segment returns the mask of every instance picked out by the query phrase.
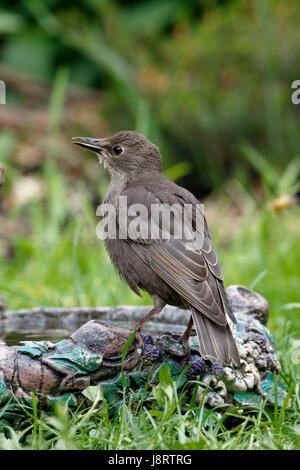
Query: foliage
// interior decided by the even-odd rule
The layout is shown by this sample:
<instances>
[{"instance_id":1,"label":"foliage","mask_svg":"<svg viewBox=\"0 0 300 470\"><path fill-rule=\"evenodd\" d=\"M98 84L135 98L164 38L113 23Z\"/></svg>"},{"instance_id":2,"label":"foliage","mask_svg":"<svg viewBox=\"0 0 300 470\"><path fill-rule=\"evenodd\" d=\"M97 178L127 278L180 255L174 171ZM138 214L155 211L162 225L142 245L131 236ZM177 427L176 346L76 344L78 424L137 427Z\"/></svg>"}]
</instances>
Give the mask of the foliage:
<instances>
[{"instance_id":1,"label":"foliage","mask_svg":"<svg viewBox=\"0 0 300 470\"><path fill-rule=\"evenodd\" d=\"M162 147L167 166L187 160L197 172L197 179L190 177L188 184L196 186L200 194L223 182L229 172L249 171L250 167L243 157L239 146L246 142L265 155L269 162L281 171L299 152L298 117L297 107L291 104L291 84L299 75L300 51L299 30L297 21L300 11L299 3L295 0L289 2L268 0L204 2L175 0L160 2L156 0L129 3L114 0L67 2L30 0L16 2L13 14L9 9L10 2L2 1L2 30L3 34L0 56L3 63L51 82L60 66L69 67L70 82L99 89L102 93L101 112L112 129L135 128L145 133ZM89 130L89 123L83 122L80 128Z\"/></svg>"},{"instance_id":2,"label":"foliage","mask_svg":"<svg viewBox=\"0 0 300 470\"><path fill-rule=\"evenodd\" d=\"M102 201L108 181L95 161L69 146L70 137L77 135L108 135L121 128L137 129L152 138L161 148L167 173L173 179L179 179L198 196L214 191L205 201L206 214L214 243L222 264L226 285L236 283L253 287L270 301L269 327L274 335L283 369L281 379L291 392L294 406L278 416L268 412L263 404L254 417L236 410L230 413L240 420L229 429L217 417L207 427L203 409L183 408L174 384L168 382L167 372L161 378L171 399L165 413L157 413L165 398L161 383L153 393L152 413L141 405L134 412L125 398L117 416L110 418L106 408L97 409L101 394L96 391L95 407L69 415L67 409L58 406L55 418L40 414L33 408L28 428L10 431L0 439L0 449L194 449L299 449L299 305L300 227L298 207L276 214L269 208L274 196L299 189L299 109L290 103L291 83L300 76L299 2L292 0L211 1L149 0L130 2L111 0L82 0L75 2L52 0L18 0L11 11L11 1L2 0L0 19L0 72L9 67L21 77L22 86L8 86L7 105L1 108L0 162L5 168L6 181L0 192L0 291L10 308L50 305L65 306L88 305L151 304L149 296L138 297L118 278L96 233L95 207ZM75 86L97 91L96 97L84 98ZM37 93L35 84L44 84L47 93ZM29 85L24 93L24 72L29 74ZM13 122L7 116L14 109ZM71 101L77 93L77 103Z\"/></svg>"},{"instance_id":3,"label":"foliage","mask_svg":"<svg viewBox=\"0 0 300 470\"><path fill-rule=\"evenodd\" d=\"M87 389L85 394L94 403L87 409L79 409L72 413L65 404L57 402L55 416L47 415L38 411L34 399L32 409L27 408L28 419L24 424L22 429L14 430L8 427L0 435L0 450L9 450L33 449L38 450L74 450L78 449L107 450L141 450L145 449L158 450L166 449L187 450L207 449L214 450L237 450L248 449L291 450L299 447L299 385L291 380L289 392L293 407L288 409L287 401L280 410L267 408L265 399L255 412L239 407L225 412L221 419L217 407L212 412L205 409L204 399L192 404L187 403L183 404L183 393L178 393L176 385L172 380L167 367L159 375L160 383L152 389L152 394L146 406L143 397L137 398L138 404L134 409L130 406L129 394L124 395L123 402L115 415L111 416L100 386Z\"/></svg>"}]
</instances>

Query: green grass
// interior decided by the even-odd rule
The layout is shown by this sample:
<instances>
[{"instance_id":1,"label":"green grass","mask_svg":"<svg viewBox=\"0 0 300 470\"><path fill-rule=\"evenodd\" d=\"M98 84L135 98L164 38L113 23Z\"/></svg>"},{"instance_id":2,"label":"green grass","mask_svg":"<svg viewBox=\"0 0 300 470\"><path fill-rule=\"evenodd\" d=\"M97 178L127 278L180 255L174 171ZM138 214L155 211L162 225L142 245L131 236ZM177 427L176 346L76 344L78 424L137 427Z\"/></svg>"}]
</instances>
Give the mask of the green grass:
<instances>
[{"instance_id":1,"label":"green grass","mask_svg":"<svg viewBox=\"0 0 300 470\"><path fill-rule=\"evenodd\" d=\"M276 215L268 208L273 196L284 189L276 182L285 181L287 187L293 185L297 171L289 167L284 175L278 175L246 147L247 158L254 162L259 162L264 191L259 198L253 193L243 175L237 175L222 191L206 201L206 213L213 240L223 267L225 284L243 284L260 292L270 302L270 316L268 325L275 338L282 371L280 378L291 397L292 408L269 410L263 402L255 414L249 414L246 410L236 409L226 412L221 421L212 416L209 422L203 411L203 404L188 407L182 405L182 396L178 395L174 382L168 386L168 397L161 383L154 389L147 407L141 400L135 410L130 408L128 401L129 389L115 417L110 416L104 402L99 408L100 393L90 409L70 411L63 405L58 406L53 416L38 412L34 401L33 409L27 409L28 419L21 429L0 434L0 449L250 449L299 449L300 439L299 352L300 314L300 286L299 277L300 255L300 227L299 208L290 209ZM97 219L94 206L90 203L88 182L75 183L59 166L57 159L60 149L55 143L58 130L56 125L60 111L68 74L64 70L58 72L50 107L49 141L45 144L46 162L38 174L45 184L44 195L33 199L5 213L5 229L11 235L0 241L0 291L10 308L32 307L38 305L70 306L88 305L152 304L147 294L137 297L118 277L106 254L103 244L96 236ZM18 181L21 176L9 162L11 150L8 143L7 151L2 151L7 180L1 191L4 202L13 181ZM99 204L105 191L102 181L99 190Z\"/></svg>"},{"instance_id":2,"label":"green grass","mask_svg":"<svg viewBox=\"0 0 300 470\"><path fill-rule=\"evenodd\" d=\"M196 405L182 404L183 395L178 395L175 383L171 380L166 384L165 378L161 378L159 383L152 391L146 407L144 401L144 397L137 399L137 405L134 411L128 404L128 396L132 393L129 389L114 417L109 416L107 405L101 393L101 387L93 391L93 405L87 409L70 412L65 405L57 404L55 415L39 414L34 396L32 411L27 409L28 420L21 430L6 429L6 434L0 434L0 449L18 450L22 449L43 450L53 449L58 450L141 450L145 449L156 450L195 450L199 449L214 450L255 450L260 449L283 450L299 449L300 440L300 425L299 414L300 408L299 386L291 386L290 393L293 397L293 407L289 409L286 402L280 410L270 410L266 405L266 399L256 410L249 413L246 408L236 408L226 412L220 420L211 412L207 412L204 408L203 400Z\"/></svg>"},{"instance_id":3,"label":"green grass","mask_svg":"<svg viewBox=\"0 0 300 470\"><path fill-rule=\"evenodd\" d=\"M299 207L276 215L268 208L273 196L293 188L299 179L299 159L292 160L284 173L280 171L285 160L299 151L298 129L290 101L290 77L294 77L296 60L285 61L284 80L280 82L277 68L270 58L284 53L285 48L269 48L265 38L265 11L257 7L250 28L248 7L240 11L234 4L230 11L210 15L203 28L197 25L162 41L161 57L145 54L145 44L152 44L152 36L126 34L131 29L163 28L168 15L162 2L154 12L159 21L137 9L131 13L117 9L116 21L110 12L110 2L105 2L99 11L108 14L108 24L100 35L98 9L94 17L95 23L86 28L76 13L69 27L64 27L65 13L59 16L36 2L30 7L29 29L34 17L40 30L51 46L41 50L39 41L12 39L8 63L19 65L20 57L26 57L26 66L36 65L38 71L58 68L46 55L53 55L53 40L65 50L71 47L70 66L74 51L79 61L86 57L109 85L102 112L110 115L112 127L135 127L158 141L162 140L158 129L161 125L169 136L169 148L165 145L164 153L170 163L169 150L177 156L167 174L172 178L188 173L192 162L199 170L199 181L219 184L225 174L225 158L235 162L233 179L206 203L206 213L213 240L223 267L225 284L243 284L256 290L269 300L270 306L269 328L275 338L282 369L280 379L291 396L292 409L267 410L264 402L253 416L238 409L227 412L221 422L212 417L208 425L202 406L185 408L173 384L167 401L161 386L154 390L148 409L141 402L135 411L130 408L126 397L116 416L110 418L105 403L99 408L97 399L89 409L70 412L61 404L53 416L38 412L35 403L23 428L0 435L0 449L299 449L300 439L299 407L300 268L300 228ZM92 305L151 304L149 295L138 297L119 279L96 233L95 207L91 204L89 182L75 181L60 166L65 151L58 146L59 139L66 141L66 135L61 134L59 123L63 110L69 71L63 68L57 72L49 105L49 127L44 146L47 161L31 176L40 178L44 184L44 194L18 206L9 203L11 185L21 182L23 169L11 158L18 146L22 146L27 130L16 133L3 131L0 137L1 161L6 171L6 183L0 190L0 233L5 236L0 242L0 290L9 308L33 307L37 305L71 306ZM279 9L267 26L270 45L287 40L297 57L299 41L294 24L295 13ZM134 76L144 63L151 73L152 65L172 84L162 97L160 91L148 98L137 89ZM251 165L262 181L262 195L254 195L248 175L242 172ZM22 19L7 16L5 30L12 33L25 25ZM204 75L200 81L196 56L185 52L196 50L199 54ZM266 158L248 144L244 140L253 142L265 150ZM248 47L236 47L241 30ZM107 184L102 180L98 191L100 204ZM37 43L36 53L28 63L28 43L31 49ZM227 36L223 43L228 54L220 54L220 39ZM135 49L136 61L126 60L128 52ZM183 148L190 162L178 162ZM70 74L81 68L87 75L89 69L80 63ZM226 71L221 56L231 57ZM129 20L119 24L120 13ZM185 120L185 126L178 118L178 109ZM166 410L162 413L154 413L160 405ZM200 37L210 46L204 49ZM235 415L235 425L227 425ZM189 70L185 80L182 70ZM225 84L220 88L220 75ZM174 44L180 53L174 54ZM38 147L44 145L34 139ZM123 24L128 30L124 35Z\"/></svg>"},{"instance_id":4,"label":"green grass","mask_svg":"<svg viewBox=\"0 0 300 470\"><path fill-rule=\"evenodd\" d=\"M268 410L264 402L254 415L236 409L226 413L221 421L213 417L208 426L200 406L195 409L181 406L182 398L173 386L171 399L164 402L165 412L154 415L165 395L153 391L149 407L138 406L137 411L131 409L126 398L115 417L109 417L105 406L98 407L98 402L92 408L70 412L63 406L58 407L54 416L38 413L34 408L29 414L27 428L20 430L11 430L7 438L3 433L0 440L0 448L61 449L292 449L298 449L300 444L299 347L300 318L299 314L300 300L299 278L300 252L299 235L300 231L299 209L290 209L276 216L271 210L267 199L260 205L235 182L230 182L229 190L207 201L207 215L215 245L222 263L226 284L238 283L253 287L270 301L270 316L268 325L275 338L282 369L281 380L291 395L292 409ZM63 306L90 305L151 304L149 296L138 297L118 278L96 233L97 218L82 186L74 188L78 199L76 213L71 213L67 195L69 190L68 181L54 168L54 163L51 171L47 170L47 201L32 201L19 212L8 214L8 222L25 218L30 228L30 234L16 233L10 241L13 247L13 256L2 261L0 267L0 290L10 308L32 307L38 304ZM232 216L232 207L238 206L242 209L237 216ZM233 426L226 426L233 416L237 417Z\"/></svg>"}]
</instances>

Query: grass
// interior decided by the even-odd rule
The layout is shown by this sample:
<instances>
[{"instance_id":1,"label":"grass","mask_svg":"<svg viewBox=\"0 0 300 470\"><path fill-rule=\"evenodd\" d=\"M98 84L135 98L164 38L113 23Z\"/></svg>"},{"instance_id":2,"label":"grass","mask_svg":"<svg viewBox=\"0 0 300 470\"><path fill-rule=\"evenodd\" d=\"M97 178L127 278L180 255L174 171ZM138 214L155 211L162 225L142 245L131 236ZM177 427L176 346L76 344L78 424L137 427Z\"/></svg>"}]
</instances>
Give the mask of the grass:
<instances>
[{"instance_id":1,"label":"grass","mask_svg":"<svg viewBox=\"0 0 300 470\"><path fill-rule=\"evenodd\" d=\"M300 427L299 414L300 408L299 385L290 388L290 395L294 394L292 410L286 407L287 401L280 410L270 410L266 405L266 399L253 413L247 413L247 408L236 408L226 412L220 420L212 413L208 414L204 409L203 400L197 406L182 406L182 395L178 395L175 383L171 381L166 384L163 378L152 391L146 408L143 403L144 397L139 399L136 409L132 410L125 395L116 415L110 418L106 404L101 393L101 386L96 392L93 405L87 409L71 413L65 405L57 404L55 415L40 414L37 410L36 402L34 397L32 410L27 411L28 419L22 430L7 429L7 434L0 434L0 450L13 450L29 449L34 450L140 450L144 449L153 450L246 450L268 449L273 450L285 450L298 449L300 442Z\"/></svg>"},{"instance_id":2,"label":"grass","mask_svg":"<svg viewBox=\"0 0 300 470\"><path fill-rule=\"evenodd\" d=\"M262 179L265 185L259 199L236 176L220 194L215 193L206 203L206 213L213 240L222 264L226 284L242 284L253 287L270 301L270 317L268 325L275 338L282 371L280 378L291 397L292 409L268 410L265 401L251 416L246 410L236 409L226 412L221 420L212 416L208 423L202 404L185 408L173 382L169 385L167 397L161 383L153 390L149 407L145 407L141 400L135 411L130 408L126 393L117 414L111 418L103 400L100 408L101 389L90 409L71 411L59 404L53 416L38 412L34 400L25 427L0 434L0 449L227 449L300 449L299 347L300 319L300 291L299 287L300 241L299 208L290 209L280 214L274 214L269 207L276 179L282 177L271 172L260 160L261 171L269 176ZM45 185L45 197L34 198L5 214L5 223L12 236L0 242L0 250L4 256L0 266L0 291L10 308L32 307L38 305L72 306L88 305L152 304L146 293L140 299L117 276L100 241L96 237L97 220L94 207L90 201L88 183L70 181L69 176L60 169L56 157L60 149L52 145L58 131L56 127L66 84L66 71L59 71L50 107L49 141L46 145L47 158L40 175ZM7 181L1 192L9 188L11 178L17 179L21 176L9 166L9 151L4 166L9 169ZM102 186L99 190L99 203L105 191ZM248 159L257 159L248 149ZM160 406L165 411L156 413Z\"/></svg>"},{"instance_id":3,"label":"grass","mask_svg":"<svg viewBox=\"0 0 300 470\"><path fill-rule=\"evenodd\" d=\"M291 395L292 409L269 410L264 402L253 416L237 409L226 412L222 420L213 417L208 426L201 406L195 409L181 406L182 398L172 386L172 398L164 401L165 412L155 415L154 410L161 406L162 394L153 392L150 407L138 406L137 411L131 410L126 397L116 416L110 417L105 406L98 407L99 396L91 409L72 411L59 405L54 416L38 413L35 407L30 411L27 428L18 430L11 430L9 436L1 435L0 449L228 449L298 449L300 444L299 345L300 320L299 315L300 300L299 281L300 252L299 243L299 209L290 209L277 215L270 210L268 199L260 205L235 182L230 182L227 191L207 201L206 209L213 239L222 263L226 284L237 283L252 286L270 301L270 317L268 325L274 335L282 368L281 380ZM76 216L70 214L67 195L68 183L60 173L53 170L47 174L48 194L46 204L35 200L22 208L22 212L10 214L7 219L26 218L30 226L30 235L19 233L12 238L13 256L0 264L1 292L10 308L30 307L38 304L64 306L79 305L151 304L149 296L138 297L118 278L103 248L103 242L98 240L95 233L97 219L82 187L76 188L78 202ZM229 418L235 417L235 425L227 427Z\"/></svg>"}]
</instances>

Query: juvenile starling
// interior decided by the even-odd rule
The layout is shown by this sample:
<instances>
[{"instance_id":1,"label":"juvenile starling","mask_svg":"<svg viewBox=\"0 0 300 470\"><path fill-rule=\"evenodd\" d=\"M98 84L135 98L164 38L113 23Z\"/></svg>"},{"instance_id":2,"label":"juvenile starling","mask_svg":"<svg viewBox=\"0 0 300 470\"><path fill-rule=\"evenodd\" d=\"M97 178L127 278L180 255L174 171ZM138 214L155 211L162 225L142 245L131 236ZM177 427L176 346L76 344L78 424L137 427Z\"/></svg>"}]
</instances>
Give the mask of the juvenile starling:
<instances>
[{"instance_id":1,"label":"juvenile starling","mask_svg":"<svg viewBox=\"0 0 300 470\"><path fill-rule=\"evenodd\" d=\"M130 232L121 237L123 223L118 212L120 197L126 197L128 209L135 203L150 209L152 205L163 204L168 207L174 204L182 206L189 205L194 208L200 203L190 192L167 179L162 172L161 156L158 148L142 135L131 131L121 131L111 137L99 139L80 137L73 137L72 142L95 152L110 174L111 181L104 200L104 204L110 204L115 208L118 231L116 238L110 237L105 239L106 248L113 263L122 279L126 281L133 291L140 295L140 289L148 292L153 299L154 307L136 326L136 331L140 330L144 322L160 311L167 304L190 310L191 316L188 326L182 338L185 343L189 337L194 322L196 328L201 356L213 362L220 361L227 364L240 362L239 354L226 318L226 314L235 322L224 288L222 271L210 237L205 218L202 213L202 230L199 226L193 210L193 224L201 233L203 243L195 249L187 249L187 241L183 236L180 240L172 234L166 239L155 239L131 236Z\"/></svg>"}]
</instances>

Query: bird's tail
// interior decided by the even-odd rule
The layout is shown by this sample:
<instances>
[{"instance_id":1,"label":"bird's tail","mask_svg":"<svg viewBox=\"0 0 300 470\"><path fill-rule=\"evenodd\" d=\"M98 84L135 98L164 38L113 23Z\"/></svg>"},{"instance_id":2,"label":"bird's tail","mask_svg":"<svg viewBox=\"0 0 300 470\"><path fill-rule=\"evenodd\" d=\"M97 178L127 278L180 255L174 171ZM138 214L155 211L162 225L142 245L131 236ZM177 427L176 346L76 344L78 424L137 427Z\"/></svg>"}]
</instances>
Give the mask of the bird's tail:
<instances>
[{"instance_id":1,"label":"bird's tail","mask_svg":"<svg viewBox=\"0 0 300 470\"><path fill-rule=\"evenodd\" d=\"M225 364L235 363L237 365L241 364L238 350L230 329L229 325L223 326L217 324L208 318L192 306L190 308L198 336L199 342L200 353L202 357L208 359L212 362L220 361Z\"/></svg>"}]
</instances>

